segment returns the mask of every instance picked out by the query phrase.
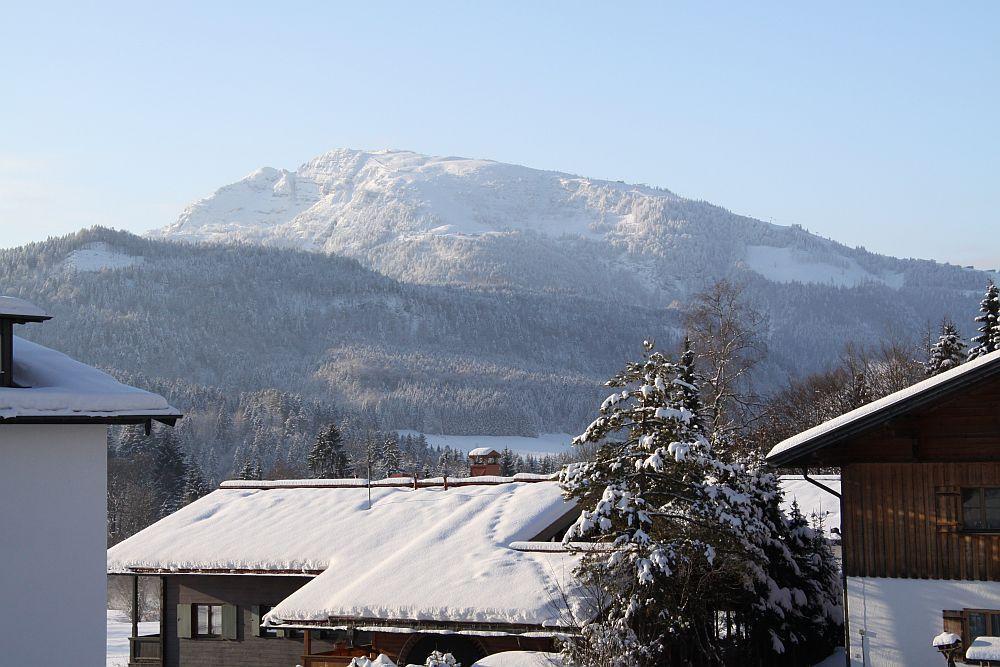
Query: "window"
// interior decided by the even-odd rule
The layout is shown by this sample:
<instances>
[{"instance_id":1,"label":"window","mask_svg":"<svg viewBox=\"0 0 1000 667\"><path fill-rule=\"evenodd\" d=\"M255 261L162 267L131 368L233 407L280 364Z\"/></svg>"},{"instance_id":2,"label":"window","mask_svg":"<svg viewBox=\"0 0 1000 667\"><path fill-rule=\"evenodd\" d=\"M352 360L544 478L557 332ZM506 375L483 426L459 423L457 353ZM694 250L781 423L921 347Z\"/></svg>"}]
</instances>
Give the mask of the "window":
<instances>
[{"instance_id":1,"label":"window","mask_svg":"<svg viewBox=\"0 0 1000 667\"><path fill-rule=\"evenodd\" d=\"M968 648L976 638L983 636L1000 636L1000 610L992 609L971 609L967 608L960 610L943 610L943 630L959 634L962 638L963 646Z\"/></svg>"},{"instance_id":2,"label":"window","mask_svg":"<svg viewBox=\"0 0 1000 667\"><path fill-rule=\"evenodd\" d=\"M1000 531L1000 487L981 487L977 488L962 488L962 497L963 526L966 530L979 531Z\"/></svg>"},{"instance_id":3,"label":"window","mask_svg":"<svg viewBox=\"0 0 1000 667\"><path fill-rule=\"evenodd\" d=\"M201 638L217 638L222 636L222 626L223 620L222 605L196 604L194 606L196 622L196 629L195 636Z\"/></svg>"},{"instance_id":4,"label":"window","mask_svg":"<svg viewBox=\"0 0 1000 667\"><path fill-rule=\"evenodd\" d=\"M967 620L968 634L970 642L976 638L982 636L1000 636L1000 611L977 611L966 611Z\"/></svg>"}]
</instances>

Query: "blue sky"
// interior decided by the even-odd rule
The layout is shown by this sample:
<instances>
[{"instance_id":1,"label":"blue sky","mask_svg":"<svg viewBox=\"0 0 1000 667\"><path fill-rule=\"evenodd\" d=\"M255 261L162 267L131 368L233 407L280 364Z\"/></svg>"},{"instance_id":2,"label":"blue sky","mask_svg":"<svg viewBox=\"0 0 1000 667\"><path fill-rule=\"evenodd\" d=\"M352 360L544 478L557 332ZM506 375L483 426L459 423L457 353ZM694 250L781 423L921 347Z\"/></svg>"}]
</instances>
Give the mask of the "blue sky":
<instances>
[{"instance_id":1,"label":"blue sky","mask_svg":"<svg viewBox=\"0 0 1000 667\"><path fill-rule=\"evenodd\" d=\"M892 254L1000 268L1000 3L561 3L509 2L226 3L12 4L4 7L0 43L0 245L13 245L98 224L140 231L170 223L185 204L264 165L292 168L331 147L397 148L429 153L489 158L599 177L654 184L778 224L797 224L842 242Z\"/></svg>"}]
</instances>

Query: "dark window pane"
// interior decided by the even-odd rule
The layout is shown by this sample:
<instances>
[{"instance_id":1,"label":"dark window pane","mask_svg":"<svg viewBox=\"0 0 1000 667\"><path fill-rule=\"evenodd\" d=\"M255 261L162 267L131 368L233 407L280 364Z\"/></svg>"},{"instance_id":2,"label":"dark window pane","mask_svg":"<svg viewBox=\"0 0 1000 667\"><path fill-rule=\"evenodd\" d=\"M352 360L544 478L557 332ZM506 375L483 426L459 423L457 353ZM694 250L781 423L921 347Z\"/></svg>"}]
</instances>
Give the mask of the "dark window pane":
<instances>
[{"instance_id":1,"label":"dark window pane","mask_svg":"<svg viewBox=\"0 0 1000 667\"><path fill-rule=\"evenodd\" d=\"M986 614L975 612L970 612L968 615L968 625L970 641L978 637L987 635L987 618Z\"/></svg>"},{"instance_id":2,"label":"dark window pane","mask_svg":"<svg viewBox=\"0 0 1000 667\"><path fill-rule=\"evenodd\" d=\"M992 613L991 616L991 626L992 624L991 636L1000 637L1000 613Z\"/></svg>"},{"instance_id":3,"label":"dark window pane","mask_svg":"<svg viewBox=\"0 0 1000 667\"><path fill-rule=\"evenodd\" d=\"M984 498L985 527L991 529L1000 529L1000 488L987 488L983 490Z\"/></svg>"},{"instance_id":4,"label":"dark window pane","mask_svg":"<svg viewBox=\"0 0 1000 667\"><path fill-rule=\"evenodd\" d=\"M982 513L982 489L976 488L966 489L962 489L963 513L963 521L965 528L972 529L980 529L984 528Z\"/></svg>"}]
</instances>

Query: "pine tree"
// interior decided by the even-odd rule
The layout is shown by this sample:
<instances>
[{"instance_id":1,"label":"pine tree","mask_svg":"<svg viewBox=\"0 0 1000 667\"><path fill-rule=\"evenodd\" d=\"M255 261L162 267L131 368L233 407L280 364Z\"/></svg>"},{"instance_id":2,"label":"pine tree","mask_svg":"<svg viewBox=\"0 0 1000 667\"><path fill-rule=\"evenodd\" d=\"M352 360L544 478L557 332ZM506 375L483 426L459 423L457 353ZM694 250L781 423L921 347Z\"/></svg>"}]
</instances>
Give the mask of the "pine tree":
<instances>
[{"instance_id":1,"label":"pine tree","mask_svg":"<svg viewBox=\"0 0 1000 667\"><path fill-rule=\"evenodd\" d=\"M245 461L237 477L239 480L252 480L256 479L254 466L251 460L248 457Z\"/></svg>"},{"instance_id":2,"label":"pine tree","mask_svg":"<svg viewBox=\"0 0 1000 667\"><path fill-rule=\"evenodd\" d=\"M927 361L925 365L925 370L928 376L933 376L954 368L961 364L965 359L965 344L955 326L951 322L944 320L941 326L941 332L937 342L930 347Z\"/></svg>"},{"instance_id":3,"label":"pine tree","mask_svg":"<svg viewBox=\"0 0 1000 667\"><path fill-rule=\"evenodd\" d=\"M400 471L402 463L402 458L397 439L391 436L386 438L381 448L380 457L381 469L384 477L388 477Z\"/></svg>"},{"instance_id":4,"label":"pine tree","mask_svg":"<svg viewBox=\"0 0 1000 667\"><path fill-rule=\"evenodd\" d=\"M181 504L186 505L206 495L209 491L208 485L200 468L195 462L189 459L187 462L183 488L181 496Z\"/></svg>"},{"instance_id":5,"label":"pine tree","mask_svg":"<svg viewBox=\"0 0 1000 667\"><path fill-rule=\"evenodd\" d=\"M609 551L586 550L576 576L585 587L598 592L594 602L602 609L594 620L583 621L580 639L568 643L566 655L580 664L607 664L610 659L635 667L662 665L673 655L688 655L695 664L719 664L732 657L733 641L744 641L737 649L746 663L764 663L794 644L807 645L817 630L803 619L814 601L788 546L788 529L779 504L778 480L759 459L733 460L734 448L714 448L728 436L705 433L697 377L692 367L689 347L676 365L646 342L644 360L632 363L606 384L620 389L603 401L599 416L573 443L597 445L594 460L567 465L560 477L564 489L584 510L563 541L570 546L577 540L605 542ZM743 612L748 632L743 640L719 636L716 612L735 609Z\"/></svg>"},{"instance_id":6,"label":"pine tree","mask_svg":"<svg viewBox=\"0 0 1000 667\"><path fill-rule=\"evenodd\" d=\"M500 454L499 461L501 476L512 476L520 471L520 465L519 457L508 447L504 447Z\"/></svg>"},{"instance_id":7,"label":"pine tree","mask_svg":"<svg viewBox=\"0 0 1000 667\"><path fill-rule=\"evenodd\" d=\"M978 329L979 335L972 338L967 360L971 360L1000 349L1000 289L991 280L988 284L987 290L980 306L980 315L974 319L980 325Z\"/></svg>"},{"instance_id":8,"label":"pine tree","mask_svg":"<svg viewBox=\"0 0 1000 667\"><path fill-rule=\"evenodd\" d=\"M171 513L181 506L184 487L184 480L187 466L184 455L180 450L171 429L165 428L157 432L152 452L153 476L157 486L157 494L161 509L161 517Z\"/></svg>"},{"instance_id":9,"label":"pine tree","mask_svg":"<svg viewBox=\"0 0 1000 667\"><path fill-rule=\"evenodd\" d=\"M341 433L336 424L331 423L322 431L318 434L307 459L307 466L312 478L342 478L347 476L347 458L344 450Z\"/></svg>"}]
</instances>

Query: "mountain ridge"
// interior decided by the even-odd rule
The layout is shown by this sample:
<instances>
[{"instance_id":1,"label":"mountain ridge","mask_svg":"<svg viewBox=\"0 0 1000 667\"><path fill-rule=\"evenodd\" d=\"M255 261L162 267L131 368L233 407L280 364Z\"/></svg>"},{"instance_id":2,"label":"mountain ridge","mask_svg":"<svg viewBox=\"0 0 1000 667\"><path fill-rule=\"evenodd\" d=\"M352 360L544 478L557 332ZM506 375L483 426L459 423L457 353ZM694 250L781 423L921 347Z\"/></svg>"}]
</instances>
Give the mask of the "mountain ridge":
<instances>
[{"instance_id":1,"label":"mountain ridge","mask_svg":"<svg viewBox=\"0 0 1000 667\"><path fill-rule=\"evenodd\" d=\"M295 171L264 167L188 206L174 223L148 234L154 238L187 241L241 241L350 256L385 275L410 283L497 286L629 299L643 305L664 305L686 297L714 280L724 277L845 287L874 283L896 290L926 284L927 262L875 254L809 233L798 225L786 227L733 213L719 205L683 198L667 189L598 179L480 159L428 156L406 151L365 151L335 148L303 164ZM933 262L936 283L970 290L960 267Z\"/></svg>"}]
</instances>

